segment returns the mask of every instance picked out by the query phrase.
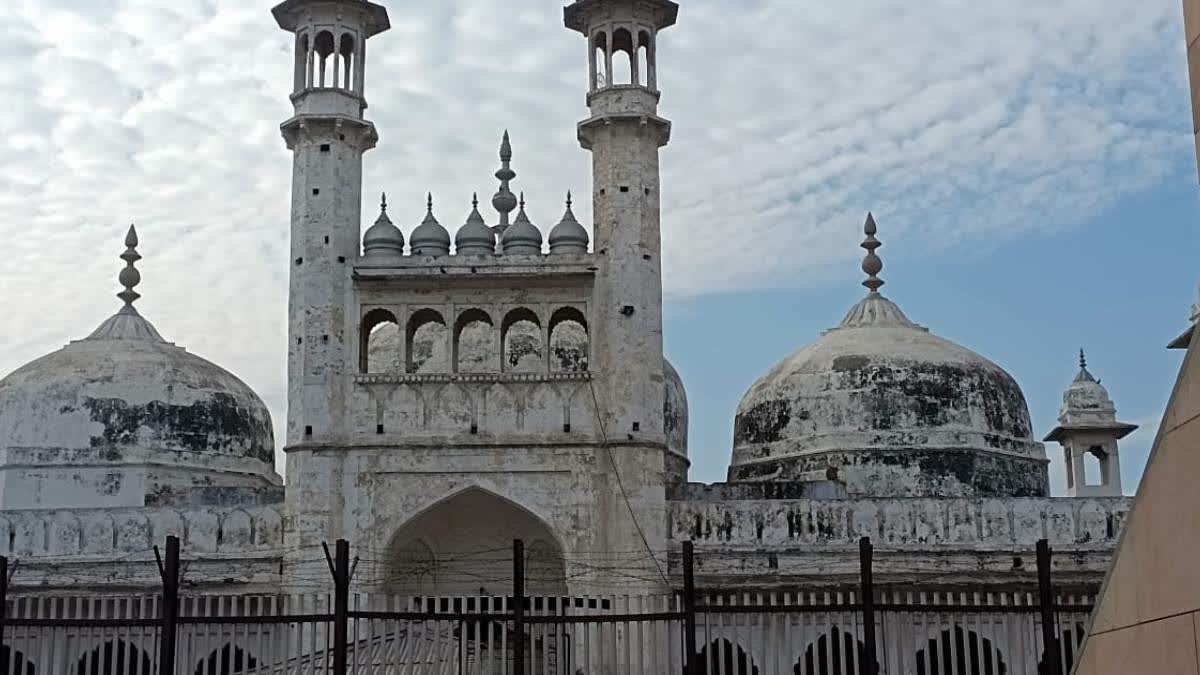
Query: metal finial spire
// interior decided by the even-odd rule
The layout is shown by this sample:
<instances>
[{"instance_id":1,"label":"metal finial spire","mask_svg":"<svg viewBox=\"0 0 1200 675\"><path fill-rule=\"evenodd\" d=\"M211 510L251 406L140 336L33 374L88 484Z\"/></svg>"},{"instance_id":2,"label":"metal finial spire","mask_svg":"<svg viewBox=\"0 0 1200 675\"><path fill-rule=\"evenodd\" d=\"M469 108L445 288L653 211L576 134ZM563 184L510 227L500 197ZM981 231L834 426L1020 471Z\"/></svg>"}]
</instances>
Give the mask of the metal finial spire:
<instances>
[{"instance_id":1,"label":"metal finial spire","mask_svg":"<svg viewBox=\"0 0 1200 675\"><path fill-rule=\"evenodd\" d=\"M568 190L567 194L566 203L567 209L570 210L572 206L572 195L570 190Z\"/></svg>"},{"instance_id":2,"label":"metal finial spire","mask_svg":"<svg viewBox=\"0 0 1200 675\"><path fill-rule=\"evenodd\" d=\"M866 237L860 246L868 252L862 263L862 269L869 277L862 283L872 293L877 293L879 288L883 286L885 282L877 277L883 266L882 260L874 252L882 245L875 237L877 227L872 215L869 211L864 228Z\"/></svg>"},{"instance_id":3,"label":"metal finial spire","mask_svg":"<svg viewBox=\"0 0 1200 675\"><path fill-rule=\"evenodd\" d=\"M1079 355L1079 362L1080 368L1086 369L1087 365L1085 354L1083 349L1081 347Z\"/></svg>"},{"instance_id":4,"label":"metal finial spire","mask_svg":"<svg viewBox=\"0 0 1200 675\"><path fill-rule=\"evenodd\" d=\"M433 201L432 194L430 191L427 195L427 212L432 215L432 211Z\"/></svg>"},{"instance_id":5,"label":"metal finial spire","mask_svg":"<svg viewBox=\"0 0 1200 675\"><path fill-rule=\"evenodd\" d=\"M476 192L473 192L472 202L473 208L477 209L478 205L478 197Z\"/></svg>"},{"instance_id":6,"label":"metal finial spire","mask_svg":"<svg viewBox=\"0 0 1200 675\"><path fill-rule=\"evenodd\" d=\"M523 190L520 194L519 199L519 207L523 212L525 205L525 200Z\"/></svg>"},{"instance_id":7,"label":"metal finial spire","mask_svg":"<svg viewBox=\"0 0 1200 675\"><path fill-rule=\"evenodd\" d=\"M386 213L387 205L386 196L385 192L381 194L381 213Z\"/></svg>"},{"instance_id":8,"label":"metal finial spire","mask_svg":"<svg viewBox=\"0 0 1200 675\"><path fill-rule=\"evenodd\" d=\"M137 252L138 238L135 228L132 223L125 238L126 249L119 257L126 262L126 266L119 274L119 283L126 288L116 295L125 302L125 307L132 310L134 302L142 296L133 290L141 281L140 273L136 268L134 264L143 257Z\"/></svg>"},{"instance_id":9,"label":"metal finial spire","mask_svg":"<svg viewBox=\"0 0 1200 675\"><path fill-rule=\"evenodd\" d=\"M495 173L495 177L500 181L500 186L492 199L492 204L500 216L498 225L494 229L498 235L502 234L504 229L510 224L509 215L517 206L517 201L510 188L510 182L516 177L516 173L511 169L512 151L507 129L504 133L500 149L501 168Z\"/></svg>"}]
</instances>

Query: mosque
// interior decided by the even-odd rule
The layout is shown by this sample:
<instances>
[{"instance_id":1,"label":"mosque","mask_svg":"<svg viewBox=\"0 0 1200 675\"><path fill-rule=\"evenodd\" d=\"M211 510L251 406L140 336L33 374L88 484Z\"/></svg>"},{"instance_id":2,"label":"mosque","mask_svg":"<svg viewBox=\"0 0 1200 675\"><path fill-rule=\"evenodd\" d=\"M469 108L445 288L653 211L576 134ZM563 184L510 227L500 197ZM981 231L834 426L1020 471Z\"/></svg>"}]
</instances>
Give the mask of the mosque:
<instances>
[{"instance_id":1,"label":"mosque","mask_svg":"<svg viewBox=\"0 0 1200 675\"><path fill-rule=\"evenodd\" d=\"M500 593L511 587L510 542L525 541L531 592L580 595L603 589L664 589L679 584L681 542L695 542L697 584L760 590L836 584L857 574L859 538L875 541L877 578L996 590L1033 582L1033 543L1050 540L1060 582L1095 588L1103 578L1131 501L1122 494L1118 442L1135 427L1118 421L1112 398L1083 362L1064 394L1057 426L1038 441L1020 385L1002 367L913 321L884 293L876 222L865 221L864 297L826 331L782 358L749 389L730 421L736 431L726 483L688 482L688 394L663 352L659 152L671 140L671 123L659 115L659 35L676 22L679 7L669 0L577 0L564 9L565 26L586 39L588 109L576 132L593 161L592 226L579 224L570 204L545 237L514 192L513 143L504 135L491 214L474 203L452 235L446 205L429 201L422 221L406 232L393 223L385 202L363 232L362 156L377 144L378 130L366 117L367 41L390 29L386 8L364 0L287 0L272 10L280 28L294 34L293 116L280 127L294 159L290 225L287 436L277 444L263 400L233 374L173 343L138 311L140 242L132 227L124 240L118 310L93 332L7 375L0 383L0 553L20 562L13 592L108 592L157 586L152 547L171 533L182 538L190 587L217 592L281 592L328 577L320 545L346 538L362 560L354 581L364 591L443 595ZM1046 443L1067 467L1066 497L1050 497ZM272 468L277 446L286 454L286 482Z\"/></svg>"}]
</instances>

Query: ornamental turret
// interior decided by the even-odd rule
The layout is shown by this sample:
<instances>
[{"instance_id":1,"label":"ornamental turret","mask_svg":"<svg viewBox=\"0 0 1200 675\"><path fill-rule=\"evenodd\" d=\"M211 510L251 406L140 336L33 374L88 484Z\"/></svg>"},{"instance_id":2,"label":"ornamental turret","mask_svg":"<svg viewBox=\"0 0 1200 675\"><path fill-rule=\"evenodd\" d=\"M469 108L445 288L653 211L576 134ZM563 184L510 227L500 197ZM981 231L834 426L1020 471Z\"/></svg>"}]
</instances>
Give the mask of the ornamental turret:
<instances>
[{"instance_id":1,"label":"ornamental turret","mask_svg":"<svg viewBox=\"0 0 1200 675\"><path fill-rule=\"evenodd\" d=\"M366 107L365 92L366 41L391 27L384 7L362 0L287 0L271 10L281 28L294 34L293 116L280 126L287 146L293 153L290 257L287 445L311 442L328 442L345 435L345 375L350 337L344 309L352 292L351 269L360 252L362 155L377 144L378 137L374 125L362 117Z\"/></svg>"}]
</instances>

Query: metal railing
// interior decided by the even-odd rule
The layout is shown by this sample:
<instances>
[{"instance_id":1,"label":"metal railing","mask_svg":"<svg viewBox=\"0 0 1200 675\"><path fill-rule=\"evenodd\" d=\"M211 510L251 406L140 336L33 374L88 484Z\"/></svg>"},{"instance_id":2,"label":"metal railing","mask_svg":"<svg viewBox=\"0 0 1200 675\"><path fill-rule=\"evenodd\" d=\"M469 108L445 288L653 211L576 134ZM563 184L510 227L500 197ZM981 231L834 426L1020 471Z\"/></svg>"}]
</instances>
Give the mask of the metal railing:
<instances>
[{"instance_id":1,"label":"metal railing","mask_svg":"<svg viewBox=\"0 0 1200 675\"><path fill-rule=\"evenodd\" d=\"M872 544L864 538L860 546L861 573L857 584L826 589L762 590L697 589L694 582L694 553L690 542L683 545L683 588L660 594L531 596L524 591L523 543L514 542L512 595L446 597L352 593L349 545L341 540L328 558L332 579L330 593L180 596L178 540L170 538L162 564L163 586L161 594L82 597L37 596L7 597L7 559L0 560L0 675L40 673L170 675L210 675L240 673L345 673L580 675L785 675L1063 675L1069 671L1090 617L1091 597L1054 594L1051 583L1049 546L1038 543L1038 588L990 592L874 584Z\"/></svg>"}]
</instances>

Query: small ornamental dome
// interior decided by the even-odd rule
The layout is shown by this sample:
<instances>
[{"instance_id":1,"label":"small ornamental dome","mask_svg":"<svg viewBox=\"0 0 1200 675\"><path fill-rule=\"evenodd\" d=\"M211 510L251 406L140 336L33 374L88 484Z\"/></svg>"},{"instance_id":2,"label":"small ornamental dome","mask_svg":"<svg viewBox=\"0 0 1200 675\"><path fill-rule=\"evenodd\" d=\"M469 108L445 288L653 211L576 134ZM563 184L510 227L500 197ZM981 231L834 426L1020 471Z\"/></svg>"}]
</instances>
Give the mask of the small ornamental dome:
<instances>
[{"instance_id":1,"label":"small ornamental dome","mask_svg":"<svg viewBox=\"0 0 1200 675\"><path fill-rule=\"evenodd\" d=\"M473 209L465 223L457 232L455 236L456 255L493 255L495 251L495 235L491 228L486 224L478 209L478 199L476 194L472 200Z\"/></svg>"},{"instance_id":2,"label":"small ornamental dome","mask_svg":"<svg viewBox=\"0 0 1200 675\"><path fill-rule=\"evenodd\" d=\"M427 213L423 221L411 234L410 239L411 251L414 256L423 256L440 257L449 255L451 239L447 230L437 221L432 212L432 197L430 193L427 204Z\"/></svg>"},{"instance_id":3,"label":"small ornamental dome","mask_svg":"<svg viewBox=\"0 0 1200 675\"><path fill-rule=\"evenodd\" d=\"M364 257L388 257L403 256L404 246L404 238L402 232L395 226L387 215L386 194L381 197L381 209L380 214L375 222L366 232L363 238L364 252Z\"/></svg>"},{"instance_id":4,"label":"small ornamental dome","mask_svg":"<svg viewBox=\"0 0 1200 675\"><path fill-rule=\"evenodd\" d=\"M184 497L192 488L274 488L282 483L273 468L274 444L270 414L260 398L238 378L216 365L166 341L132 305L139 296L133 289L140 277L132 263L139 259L136 234L131 226L126 242L126 268L121 275L123 307L88 336L23 366L0 381L0 474L10 488L0 495L0 508L120 507L165 504Z\"/></svg>"},{"instance_id":5,"label":"small ornamental dome","mask_svg":"<svg viewBox=\"0 0 1200 675\"><path fill-rule=\"evenodd\" d=\"M1058 441L1071 431L1116 431L1119 439L1136 429L1136 425L1122 423L1117 420L1115 406L1107 390L1089 371L1083 351L1080 350L1079 370L1072 382L1064 392L1063 401L1058 414L1058 424L1044 440L1051 441Z\"/></svg>"},{"instance_id":6,"label":"small ornamental dome","mask_svg":"<svg viewBox=\"0 0 1200 675\"><path fill-rule=\"evenodd\" d=\"M737 410L733 458L729 471L730 481L794 480L835 472L851 495L889 497L928 496L1045 496L1049 490L1044 447L1032 438L1030 418L1024 395L1009 373L976 353L935 335L909 320L897 305L880 294L882 262L876 254L875 222L867 219L866 297L852 307L840 324L782 361L756 382L744 396Z\"/></svg>"},{"instance_id":7,"label":"small ornamental dome","mask_svg":"<svg viewBox=\"0 0 1200 675\"><path fill-rule=\"evenodd\" d=\"M525 211L525 201L522 193L519 203L519 211L515 220L504 232L502 236L503 251L505 255L539 255L542 251L542 235L539 229L531 223Z\"/></svg>"},{"instance_id":8,"label":"small ornamental dome","mask_svg":"<svg viewBox=\"0 0 1200 675\"><path fill-rule=\"evenodd\" d=\"M550 232L548 241L551 254L562 253L587 253L589 239L587 231L577 220L571 208L572 202L570 192L567 196L567 208L561 220Z\"/></svg>"},{"instance_id":9,"label":"small ornamental dome","mask_svg":"<svg viewBox=\"0 0 1200 675\"><path fill-rule=\"evenodd\" d=\"M669 451L666 468L669 476L675 482L686 482L688 465L688 434L689 414L687 394L682 379L671 363L664 358L663 370L664 376L664 393L663 426Z\"/></svg>"}]
</instances>

